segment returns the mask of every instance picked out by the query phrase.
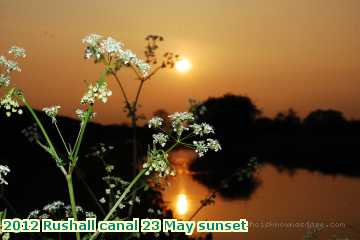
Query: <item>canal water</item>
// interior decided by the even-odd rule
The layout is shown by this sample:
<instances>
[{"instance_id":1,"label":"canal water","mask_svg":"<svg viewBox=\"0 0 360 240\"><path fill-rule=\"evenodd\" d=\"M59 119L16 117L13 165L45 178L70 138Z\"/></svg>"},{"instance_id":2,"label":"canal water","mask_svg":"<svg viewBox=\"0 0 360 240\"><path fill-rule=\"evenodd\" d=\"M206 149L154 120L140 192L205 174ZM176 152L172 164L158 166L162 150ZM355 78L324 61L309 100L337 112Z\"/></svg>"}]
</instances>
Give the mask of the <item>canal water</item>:
<instances>
[{"instance_id":1,"label":"canal water","mask_svg":"<svg viewBox=\"0 0 360 240\"><path fill-rule=\"evenodd\" d=\"M197 214L194 220L230 220L234 221L243 218L247 219L251 224L248 233L214 233L214 240L241 239L303 239L305 234L317 229L319 239L329 239L336 236L340 239L360 239L360 178L326 175L305 170L297 170L291 173L287 171L278 171L275 166L268 164L260 167L257 177L262 183L248 200L240 199L232 200L217 196L215 205L208 206ZM178 150L171 155L171 160L177 169L177 175L170 180L171 185L163 192L163 198L178 219L187 220L199 206L202 199L211 193L211 189L193 179L193 174L202 174L189 171L188 166L196 157L192 151L186 150Z\"/></svg>"}]
</instances>

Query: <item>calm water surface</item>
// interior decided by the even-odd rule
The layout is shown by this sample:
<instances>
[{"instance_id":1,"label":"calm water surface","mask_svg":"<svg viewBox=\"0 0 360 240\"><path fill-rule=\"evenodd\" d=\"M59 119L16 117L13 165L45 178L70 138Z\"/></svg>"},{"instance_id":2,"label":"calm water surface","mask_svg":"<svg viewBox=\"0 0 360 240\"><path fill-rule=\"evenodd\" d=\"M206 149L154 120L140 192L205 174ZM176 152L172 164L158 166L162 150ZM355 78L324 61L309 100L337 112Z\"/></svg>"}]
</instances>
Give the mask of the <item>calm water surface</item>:
<instances>
[{"instance_id":1,"label":"calm water surface","mask_svg":"<svg viewBox=\"0 0 360 240\"><path fill-rule=\"evenodd\" d=\"M215 240L239 239L302 239L306 231L304 227L293 228L279 227L260 227L267 223L299 223L303 222L328 224L335 223L336 227L327 227L319 232L320 239L328 239L332 236L347 237L351 239L360 239L360 178L352 178L340 176L331 176L305 170L299 170L291 176L287 171L279 172L273 165L263 165L260 170L258 176L262 183L249 200L230 200L217 196L215 205L206 207L193 220L238 220L243 217L257 225L249 229L249 233L214 233ZM188 169L188 165L195 157L191 151L179 150L172 155L172 160L176 167L178 175L171 180L171 186L164 191L164 199L179 219L188 219L199 206L201 200L211 192L207 187L194 180Z\"/></svg>"}]
</instances>

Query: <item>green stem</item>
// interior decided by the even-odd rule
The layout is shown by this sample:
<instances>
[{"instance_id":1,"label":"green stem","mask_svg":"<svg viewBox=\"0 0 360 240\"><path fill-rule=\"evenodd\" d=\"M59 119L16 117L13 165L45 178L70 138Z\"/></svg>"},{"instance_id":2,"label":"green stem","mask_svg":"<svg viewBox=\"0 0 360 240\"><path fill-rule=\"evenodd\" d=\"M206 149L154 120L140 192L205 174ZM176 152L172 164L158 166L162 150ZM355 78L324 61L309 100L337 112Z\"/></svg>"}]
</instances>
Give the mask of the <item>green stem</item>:
<instances>
[{"instance_id":1,"label":"green stem","mask_svg":"<svg viewBox=\"0 0 360 240\"><path fill-rule=\"evenodd\" d=\"M71 206L72 214L75 222L76 220L77 222L77 215L76 206L74 190L73 189L72 176L71 174L67 174L66 177L68 188L69 195ZM76 232L76 240L80 240L80 232Z\"/></svg>"},{"instance_id":2,"label":"green stem","mask_svg":"<svg viewBox=\"0 0 360 240\"><path fill-rule=\"evenodd\" d=\"M200 203L202 204L198 207L200 208L197 208L188 220L188 221L192 221L193 218L204 208L209 204ZM208 196L205 200L205 202L211 198L215 196L215 194L219 191L217 190L214 191L209 195Z\"/></svg>"},{"instance_id":3,"label":"green stem","mask_svg":"<svg viewBox=\"0 0 360 240\"><path fill-rule=\"evenodd\" d=\"M131 109L131 105L128 99L127 95L123 86L124 85L122 85L120 80L115 72L111 71L111 73L115 79L120 88L126 104L126 106L128 109L128 110L130 114L132 110Z\"/></svg>"},{"instance_id":4,"label":"green stem","mask_svg":"<svg viewBox=\"0 0 360 240\"><path fill-rule=\"evenodd\" d=\"M141 80L140 84L137 91L134 103L135 112L136 111L137 103L139 99L142 88L144 84L145 80Z\"/></svg>"},{"instance_id":5,"label":"green stem","mask_svg":"<svg viewBox=\"0 0 360 240\"><path fill-rule=\"evenodd\" d=\"M166 149L166 153L168 153L174 149L179 143L180 142L177 142L171 146L167 151Z\"/></svg>"},{"instance_id":6,"label":"green stem","mask_svg":"<svg viewBox=\"0 0 360 240\"><path fill-rule=\"evenodd\" d=\"M194 145L181 142L181 144L191 149L196 149L194 146Z\"/></svg>"},{"instance_id":7,"label":"green stem","mask_svg":"<svg viewBox=\"0 0 360 240\"><path fill-rule=\"evenodd\" d=\"M106 216L103 221L107 221L113 214L122 202L123 200L128 194L132 188L146 171L146 169L144 169L139 172L121 195L120 197L109 212ZM96 239L100 232L98 231L97 231L91 236L90 240L92 240Z\"/></svg>"},{"instance_id":8,"label":"green stem","mask_svg":"<svg viewBox=\"0 0 360 240\"><path fill-rule=\"evenodd\" d=\"M35 112L26 100L25 97L22 97L22 100L25 106L29 111L40 129L47 143L52 154L53 154L56 161L60 162L61 160L57 153L55 148L46 131L43 125L38 117ZM64 167L63 166L59 166L60 170L66 175L66 171Z\"/></svg>"},{"instance_id":9,"label":"green stem","mask_svg":"<svg viewBox=\"0 0 360 240\"><path fill-rule=\"evenodd\" d=\"M192 133L191 133L186 136L180 139L180 141L183 141L191 137L196 136Z\"/></svg>"},{"instance_id":10,"label":"green stem","mask_svg":"<svg viewBox=\"0 0 360 240\"><path fill-rule=\"evenodd\" d=\"M70 152L64 139L62 134L61 133L61 132L55 120L54 124L60 137L65 148L68 154L70 154Z\"/></svg>"},{"instance_id":11,"label":"green stem","mask_svg":"<svg viewBox=\"0 0 360 240\"><path fill-rule=\"evenodd\" d=\"M81 122L81 127L79 131L78 137L75 143L73 151L70 155L71 160L71 164L69 170L70 175L73 171L76 165L78 159L78 155L82 141L87 124L90 118L91 118L93 107L91 104L86 113L85 119Z\"/></svg>"}]
</instances>

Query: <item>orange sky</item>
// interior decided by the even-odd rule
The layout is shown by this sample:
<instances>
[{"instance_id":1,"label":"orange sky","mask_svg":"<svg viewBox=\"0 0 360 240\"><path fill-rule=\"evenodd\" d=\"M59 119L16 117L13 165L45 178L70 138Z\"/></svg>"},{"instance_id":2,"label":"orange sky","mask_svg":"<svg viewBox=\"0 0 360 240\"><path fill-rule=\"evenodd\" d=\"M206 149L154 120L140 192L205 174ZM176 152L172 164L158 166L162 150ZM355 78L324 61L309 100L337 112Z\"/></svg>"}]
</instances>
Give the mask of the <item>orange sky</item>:
<instances>
[{"instance_id":1,"label":"orange sky","mask_svg":"<svg viewBox=\"0 0 360 240\"><path fill-rule=\"evenodd\" d=\"M191 0L174 1L162 0L123 1L119 0L97 1L0 0L0 53L5 53L9 46L16 44L27 49L28 57L23 63L23 72L15 77L17 83L24 91L34 106L38 108L54 104L62 105L62 114L72 115L85 88L82 80L95 80L102 69L83 59L83 47L80 40L87 34L94 33L112 36L140 55L143 51L144 37L150 33L163 35L166 40L161 46L163 50L171 50L177 52L191 60L193 67L191 72L185 75L169 70L162 71L146 85L141 100L143 107L140 111L148 115L161 107L171 111L186 110L188 97L204 100L209 96L220 96L228 92L249 95L267 116L292 107L303 115L316 108L333 108L341 110L349 117L360 118L360 53L360 0L304 0L300 1L284 0ZM97 121L104 123L118 123L126 119L120 110L121 96L112 79L110 85L114 93L108 104L97 107ZM136 86L131 74L125 71L120 76L125 79L127 91L134 91Z\"/></svg>"}]
</instances>

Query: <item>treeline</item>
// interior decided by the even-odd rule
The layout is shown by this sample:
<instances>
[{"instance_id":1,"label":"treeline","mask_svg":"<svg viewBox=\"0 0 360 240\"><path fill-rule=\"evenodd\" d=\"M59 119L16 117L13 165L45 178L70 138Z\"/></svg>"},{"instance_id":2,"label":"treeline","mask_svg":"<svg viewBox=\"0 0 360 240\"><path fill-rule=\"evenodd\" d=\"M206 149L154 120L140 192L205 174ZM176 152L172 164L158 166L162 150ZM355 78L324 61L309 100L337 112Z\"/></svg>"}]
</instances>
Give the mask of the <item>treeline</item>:
<instances>
[{"instance_id":1,"label":"treeline","mask_svg":"<svg viewBox=\"0 0 360 240\"><path fill-rule=\"evenodd\" d=\"M360 120L348 120L340 111L329 109L320 109L310 112L306 117L302 118L292 109L279 113L273 118L263 116L260 110L248 96L228 94L218 98L210 98L197 107L196 111L201 121L205 121L215 126L216 133L223 146L223 151L217 154L210 155L208 158L195 161L192 166L193 171L206 171L210 173L207 177L200 175L196 178L212 187L217 187L222 179L238 168L245 168L249 160L255 157L259 163L270 163L281 169L286 169L293 172L300 168L332 175L340 174L350 176L360 176ZM230 196L236 193L236 188L234 187L226 194ZM248 186L256 186L252 178ZM247 196L251 196L249 191Z\"/></svg>"}]
</instances>

